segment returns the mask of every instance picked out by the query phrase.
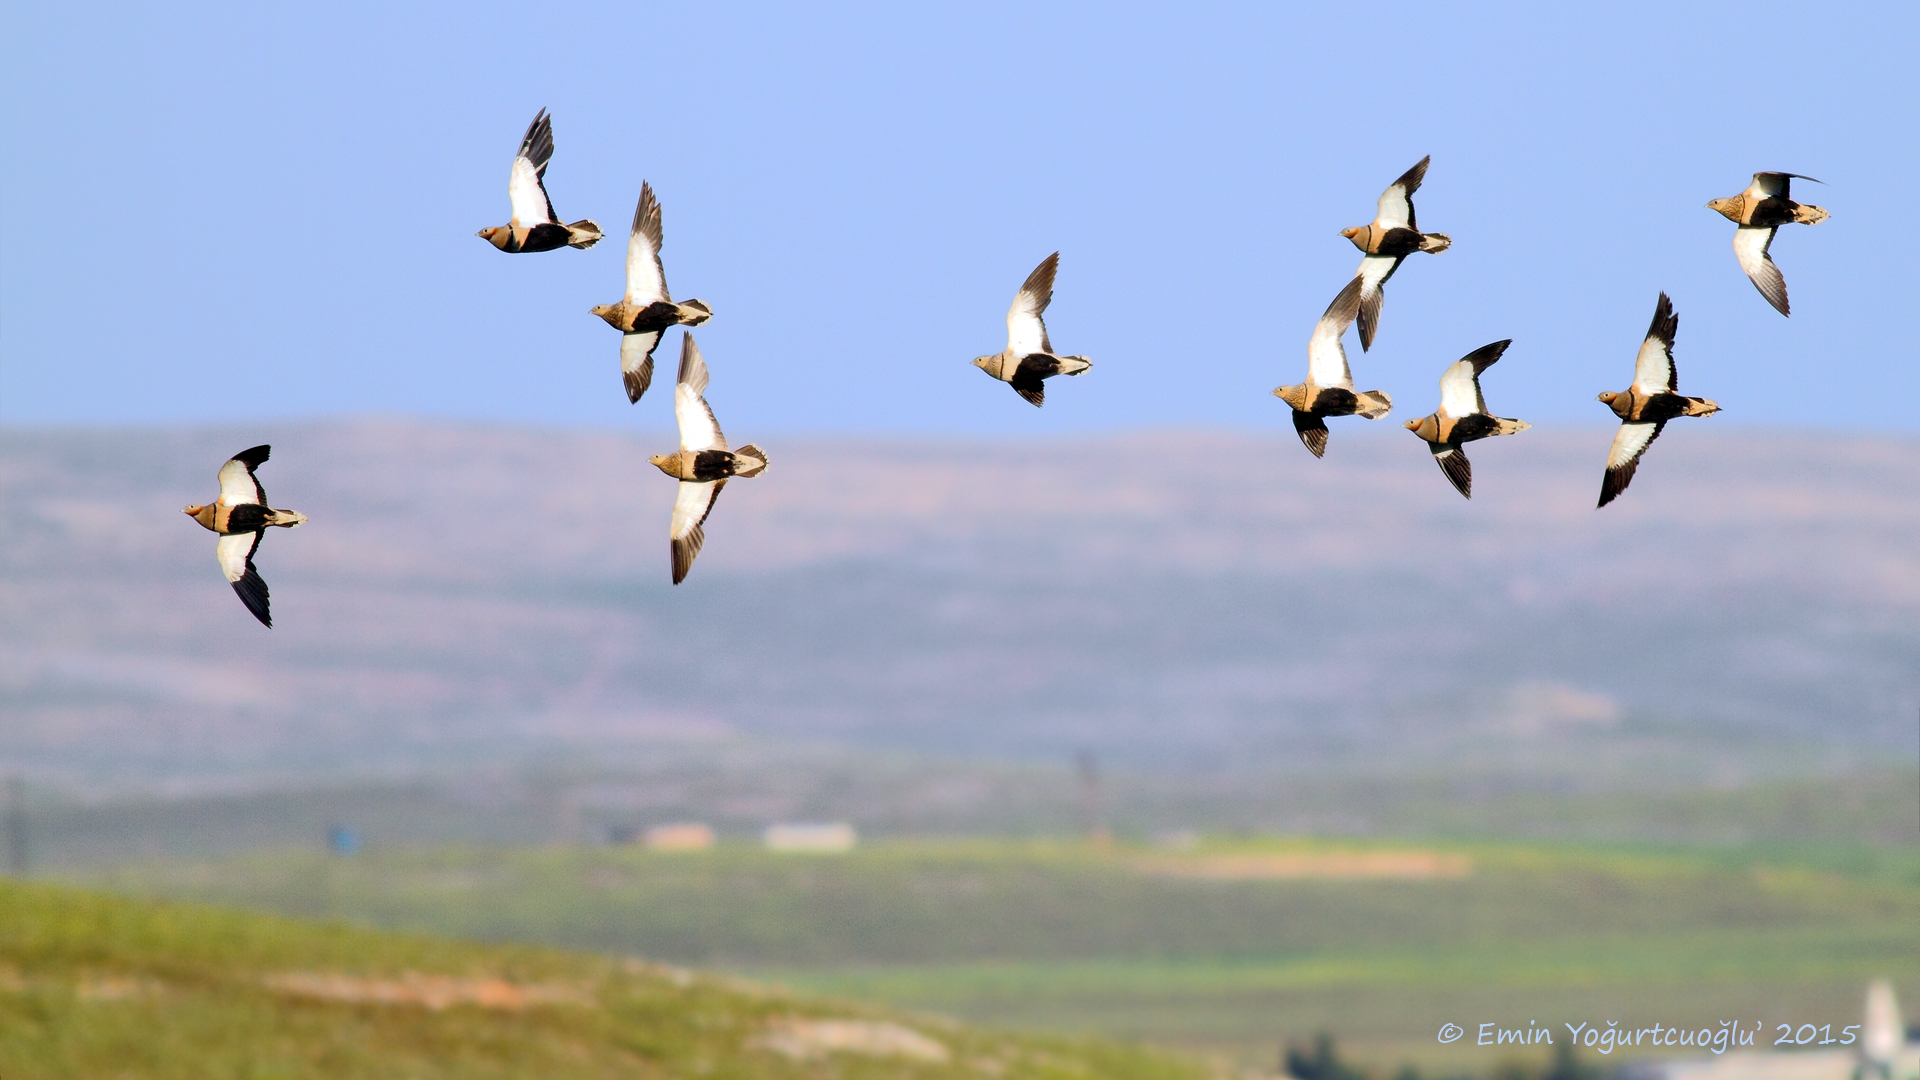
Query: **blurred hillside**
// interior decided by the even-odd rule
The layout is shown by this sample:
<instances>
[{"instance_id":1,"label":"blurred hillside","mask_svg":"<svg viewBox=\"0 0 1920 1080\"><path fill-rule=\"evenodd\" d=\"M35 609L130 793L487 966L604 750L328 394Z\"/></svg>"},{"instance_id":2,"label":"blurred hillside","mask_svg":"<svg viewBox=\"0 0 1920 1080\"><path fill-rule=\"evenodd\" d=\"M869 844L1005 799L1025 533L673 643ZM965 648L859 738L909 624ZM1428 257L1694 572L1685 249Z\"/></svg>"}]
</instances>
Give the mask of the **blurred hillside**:
<instances>
[{"instance_id":1,"label":"blurred hillside","mask_svg":"<svg viewBox=\"0 0 1920 1080\"><path fill-rule=\"evenodd\" d=\"M1161 1080L1209 1075L1200 1063L1096 1041L986 1035L948 1022L816 999L649 963L309 924L188 905L151 903L0 881L0 1075L11 1077L456 1077L463 1078L666 1076L856 1078L1001 1076L1039 1080L1090 1075Z\"/></svg>"},{"instance_id":2,"label":"blurred hillside","mask_svg":"<svg viewBox=\"0 0 1920 1080\"><path fill-rule=\"evenodd\" d=\"M1123 815L1126 791L1166 810L1140 826L1204 823L1219 805L1235 823L1364 831L1381 804L1563 806L1653 790L1678 798L1816 783L1831 793L1908 788L1920 701L1920 442L1692 424L1657 443L1627 497L1594 511L1607 429L1545 430L1475 445L1476 499L1460 500L1413 437L1390 427L1340 424L1325 461L1313 461L1287 433L1160 432L1054 441L863 441L765 437L774 464L762 478L730 484L709 522L709 543L687 585L668 586L665 526L673 485L644 462L672 437L372 420L234 428L6 430L0 440L0 767L67 795L125 798L469 776L467 803L496 802L547 774L639 776L554 810L577 824L582 805L759 819L813 809L859 817L819 791L885 790L888 821L968 828L1018 803L1060 831L1072 824L1071 755L1097 752ZM219 462L260 440L276 448L260 475L274 503L307 512L313 523L267 537L258 562L274 591L276 630L253 624L216 571L210 538L178 510L212 495ZM1272 802L1320 785L1340 793L1290 810ZM1914 814L1873 815L1902 839Z\"/></svg>"}]
</instances>

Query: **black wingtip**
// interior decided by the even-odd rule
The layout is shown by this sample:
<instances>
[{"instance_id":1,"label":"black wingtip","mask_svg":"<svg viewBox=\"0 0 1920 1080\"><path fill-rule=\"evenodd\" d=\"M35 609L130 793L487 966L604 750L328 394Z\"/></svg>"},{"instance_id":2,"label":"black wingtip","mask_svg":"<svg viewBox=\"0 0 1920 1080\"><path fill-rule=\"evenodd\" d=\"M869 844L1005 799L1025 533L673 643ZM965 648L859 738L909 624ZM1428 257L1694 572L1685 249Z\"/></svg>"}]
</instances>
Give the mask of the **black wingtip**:
<instances>
[{"instance_id":1,"label":"black wingtip","mask_svg":"<svg viewBox=\"0 0 1920 1080\"><path fill-rule=\"evenodd\" d=\"M1450 482L1463 497L1471 499L1472 474L1470 461L1459 447L1443 447L1429 444L1437 463Z\"/></svg>"},{"instance_id":2,"label":"black wingtip","mask_svg":"<svg viewBox=\"0 0 1920 1080\"><path fill-rule=\"evenodd\" d=\"M1304 446L1317 458L1323 458L1328 438L1328 431L1322 418L1296 409L1292 413L1293 424Z\"/></svg>"},{"instance_id":3,"label":"black wingtip","mask_svg":"<svg viewBox=\"0 0 1920 1080\"><path fill-rule=\"evenodd\" d=\"M234 460L240 461L252 470L269 459L271 450L270 444L261 444L242 451L234 456Z\"/></svg>"},{"instance_id":4,"label":"black wingtip","mask_svg":"<svg viewBox=\"0 0 1920 1080\"><path fill-rule=\"evenodd\" d=\"M1671 350L1677 333L1677 314L1668 295L1663 290L1659 295L1655 311L1647 336L1656 338Z\"/></svg>"},{"instance_id":5,"label":"black wingtip","mask_svg":"<svg viewBox=\"0 0 1920 1080\"><path fill-rule=\"evenodd\" d=\"M1596 508L1605 507L1627 489L1633 477L1636 463L1631 463L1620 468L1606 470L1600 496Z\"/></svg>"},{"instance_id":6,"label":"black wingtip","mask_svg":"<svg viewBox=\"0 0 1920 1080\"><path fill-rule=\"evenodd\" d=\"M244 575L232 584L236 594L251 613L267 628L272 629L269 601L270 597L268 586L253 567L249 564Z\"/></svg>"}]
</instances>

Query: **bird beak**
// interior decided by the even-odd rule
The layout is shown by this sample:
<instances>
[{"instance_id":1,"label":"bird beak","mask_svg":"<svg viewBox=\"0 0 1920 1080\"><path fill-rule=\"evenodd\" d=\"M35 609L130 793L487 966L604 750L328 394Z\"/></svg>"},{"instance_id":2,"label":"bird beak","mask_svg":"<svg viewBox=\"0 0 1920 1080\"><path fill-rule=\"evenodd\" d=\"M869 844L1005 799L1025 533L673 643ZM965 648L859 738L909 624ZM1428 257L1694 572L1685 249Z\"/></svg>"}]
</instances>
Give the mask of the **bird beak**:
<instances>
[{"instance_id":1,"label":"bird beak","mask_svg":"<svg viewBox=\"0 0 1920 1080\"><path fill-rule=\"evenodd\" d=\"M1340 235L1351 240L1360 231L1358 227L1351 227L1341 230Z\"/></svg>"},{"instance_id":2,"label":"bird beak","mask_svg":"<svg viewBox=\"0 0 1920 1080\"><path fill-rule=\"evenodd\" d=\"M194 516L203 508L200 506L190 505L184 508L183 513L189 516Z\"/></svg>"}]
</instances>

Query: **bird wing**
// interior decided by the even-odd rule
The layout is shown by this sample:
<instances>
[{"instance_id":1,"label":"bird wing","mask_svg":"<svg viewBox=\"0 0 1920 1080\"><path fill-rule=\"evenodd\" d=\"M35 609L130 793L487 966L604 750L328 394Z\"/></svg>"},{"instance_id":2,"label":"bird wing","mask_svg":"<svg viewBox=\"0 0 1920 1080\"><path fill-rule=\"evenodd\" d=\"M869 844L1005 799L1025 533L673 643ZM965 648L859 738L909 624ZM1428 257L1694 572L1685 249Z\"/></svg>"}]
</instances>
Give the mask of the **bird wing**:
<instances>
[{"instance_id":1,"label":"bird wing","mask_svg":"<svg viewBox=\"0 0 1920 1080\"><path fill-rule=\"evenodd\" d=\"M1016 295L1007 315L1009 348L1015 359L1035 353L1053 353L1042 316L1050 302L1058 260L1058 251L1042 261L1030 274Z\"/></svg>"},{"instance_id":2,"label":"bird wing","mask_svg":"<svg viewBox=\"0 0 1920 1080\"><path fill-rule=\"evenodd\" d=\"M216 556L224 575L247 608L265 625L271 627L268 587L253 565L252 558L264 535L264 531L247 533L226 534L219 537L216 547Z\"/></svg>"},{"instance_id":3,"label":"bird wing","mask_svg":"<svg viewBox=\"0 0 1920 1080\"><path fill-rule=\"evenodd\" d=\"M1375 225L1386 228L1402 228L1417 229L1411 196L1420 186L1430 162L1430 154L1407 171L1385 190L1379 199Z\"/></svg>"},{"instance_id":4,"label":"bird wing","mask_svg":"<svg viewBox=\"0 0 1920 1080\"><path fill-rule=\"evenodd\" d=\"M1768 198L1790 199L1790 180L1796 178L1823 183L1817 179L1799 174L1780 172L1760 172L1754 174L1752 183L1746 193Z\"/></svg>"},{"instance_id":5,"label":"bird wing","mask_svg":"<svg viewBox=\"0 0 1920 1080\"><path fill-rule=\"evenodd\" d=\"M1357 277L1361 283L1361 300L1357 315L1363 351L1368 350L1375 335L1384 297L1383 287L1386 281L1393 275L1404 260L1405 256L1366 255L1359 266Z\"/></svg>"},{"instance_id":6,"label":"bird wing","mask_svg":"<svg viewBox=\"0 0 1920 1080\"><path fill-rule=\"evenodd\" d=\"M621 362L624 382L630 401L636 403L650 386L653 369L653 353L663 335L662 331L624 332L621 343Z\"/></svg>"},{"instance_id":7,"label":"bird wing","mask_svg":"<svg viewBox=\"0 0 1920 1080\"><path fill-rule=\"evenodd\" d=\"M553 149L550 120L544 108L529 126L514 161L510 174L509 192L515 224L526 226L557 221L542 180Z\"/></svg>"},{"instance_id":8,"label":"bird wing","mask_svg":"<svg viewBox=\"0 0 1920 1080\"><path fill-rule=\"evenodd\" d=\"M1603 480L1603 487L1598 506L1605 506L1626 489L1634 475L1638 461L1663 428L1665 422L1623 422L1612 443Z\"/></svg>"},{"instance_id":9,"label":"bird wing","mask_svg":"<svg viewBox=\"0 0 1920 1080\"><path fill-rule=\"evenodd\" d=\"M1441 412L1455 418L1486 412L1483 393L1478 382L1479 375L1499 359L1512 340L1508 339L1484 346L1451 365L1442 375L1440 385L1442 393Z\"/></svg>"},{"instance_id":10,"label":"bird wing","mask_svg":"<svg viewBox=\"0 0 1920 1080\"><path fill-rule=\"evenodd\" d=\"M1783 275L1767 253L1779 227L1740 226L1736 229L1733 246L1738 261L1758 291L1781 314L1788 315L1790 310Z\"/></svg>"},{"instance_id":11,"label":"bird wing","mask_svg":"<svg viewBox=\"0 0 1920 1080\"><path fill-rule=\"evenodd\" d=\"M1472 474L1470 462L1461 446L1449 444L1430 444L1429 447L1436 462L1453 485L1462 495L1470 499Z\"/></svg>"},{"instance_id":12,"label":"bird wing","mask_svg":"<svg viewBox=\"0 0 1920 1080\"><path fill-rule=\"evenodd\" d=\"M683 343L675 394L675 413L679 429L682 450L727 450L728 446L709 405L704 401L703 393L708 383L708 371L691 333L683 334Z\"/></svg>"},{"instance_id":13,"label":"bird wing","mask_svg":"<svg viewBox=\"0 0 1920 1080\"><path fill-rule=\"evenodd\" d=\"M1677 392L1677 371L1671 354L1677 330L1677 318L1667 294L1661 292L1655 314L1637 357L1633 387L1644 395Z\"/></svg>"},{"instance_id":14,"label":"bird wing","mask_svg":"<svg viewBox=\"0 0 1920 1080\"><path fill-rule=\"evenodd\" d=\"M254 473L255 467L269 459L271 445L263 444L243 451L225 463L219 471L220 501L227 505L266 504L266 496Z\"/></svg>"},{"instance_id":15,"label":"bird wing","mask_svg":"<svg viewBox=\"0 0 1920 1080\"><path fill-rule=\"evenodd\" d=\"M1342 289L1316 324L1308 346L1309 379L1322 388L1335 387L1353 390L1353 383L1341 338L1358 315L1362 280L1356 276Z\"/></svg>"},{"instance_id":16,"label":"bird wing","mask_svg":"<svg viewBox=\"0 0 1920 1080\"><path fill-rule=\"evenodd\" d=\"M670 527L670 541L673 584L677 584L684 580L704 542L703 524L726 480L707 482L679 482Z\"/></svg>"},{"instance_id":17,"label":"bird wing","mask_svg":"<svg viewBox=\"0 0 1920 1080\"><path fill-rule=\"evenodd\" d=\"M627 277L626 302L642 305L670 299L659 252L662 244L661 211L649 183L644 182L631 228L626 267Z\"/></svg>"}]
</instances>

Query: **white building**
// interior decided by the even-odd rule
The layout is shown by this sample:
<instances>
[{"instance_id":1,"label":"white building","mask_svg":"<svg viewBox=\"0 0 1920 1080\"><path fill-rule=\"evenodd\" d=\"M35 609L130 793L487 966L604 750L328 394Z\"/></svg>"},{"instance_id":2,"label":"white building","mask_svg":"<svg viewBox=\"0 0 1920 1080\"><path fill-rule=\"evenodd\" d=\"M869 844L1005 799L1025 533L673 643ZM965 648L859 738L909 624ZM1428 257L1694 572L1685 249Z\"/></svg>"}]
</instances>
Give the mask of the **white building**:
<instances>
[{"instance_id":1,"label":"white building","mask_svg":"<svg viewBox=\"0 0 1920 1080\"><path fill-rule=\"evenodd\" d=\"M804 823L780 823L769 826L764 833L765 846L771 851L794 853L843 853L853 850L857 841L857 835L853 825L843 822L822 824Z\"/></svg>"}]
</instances>

